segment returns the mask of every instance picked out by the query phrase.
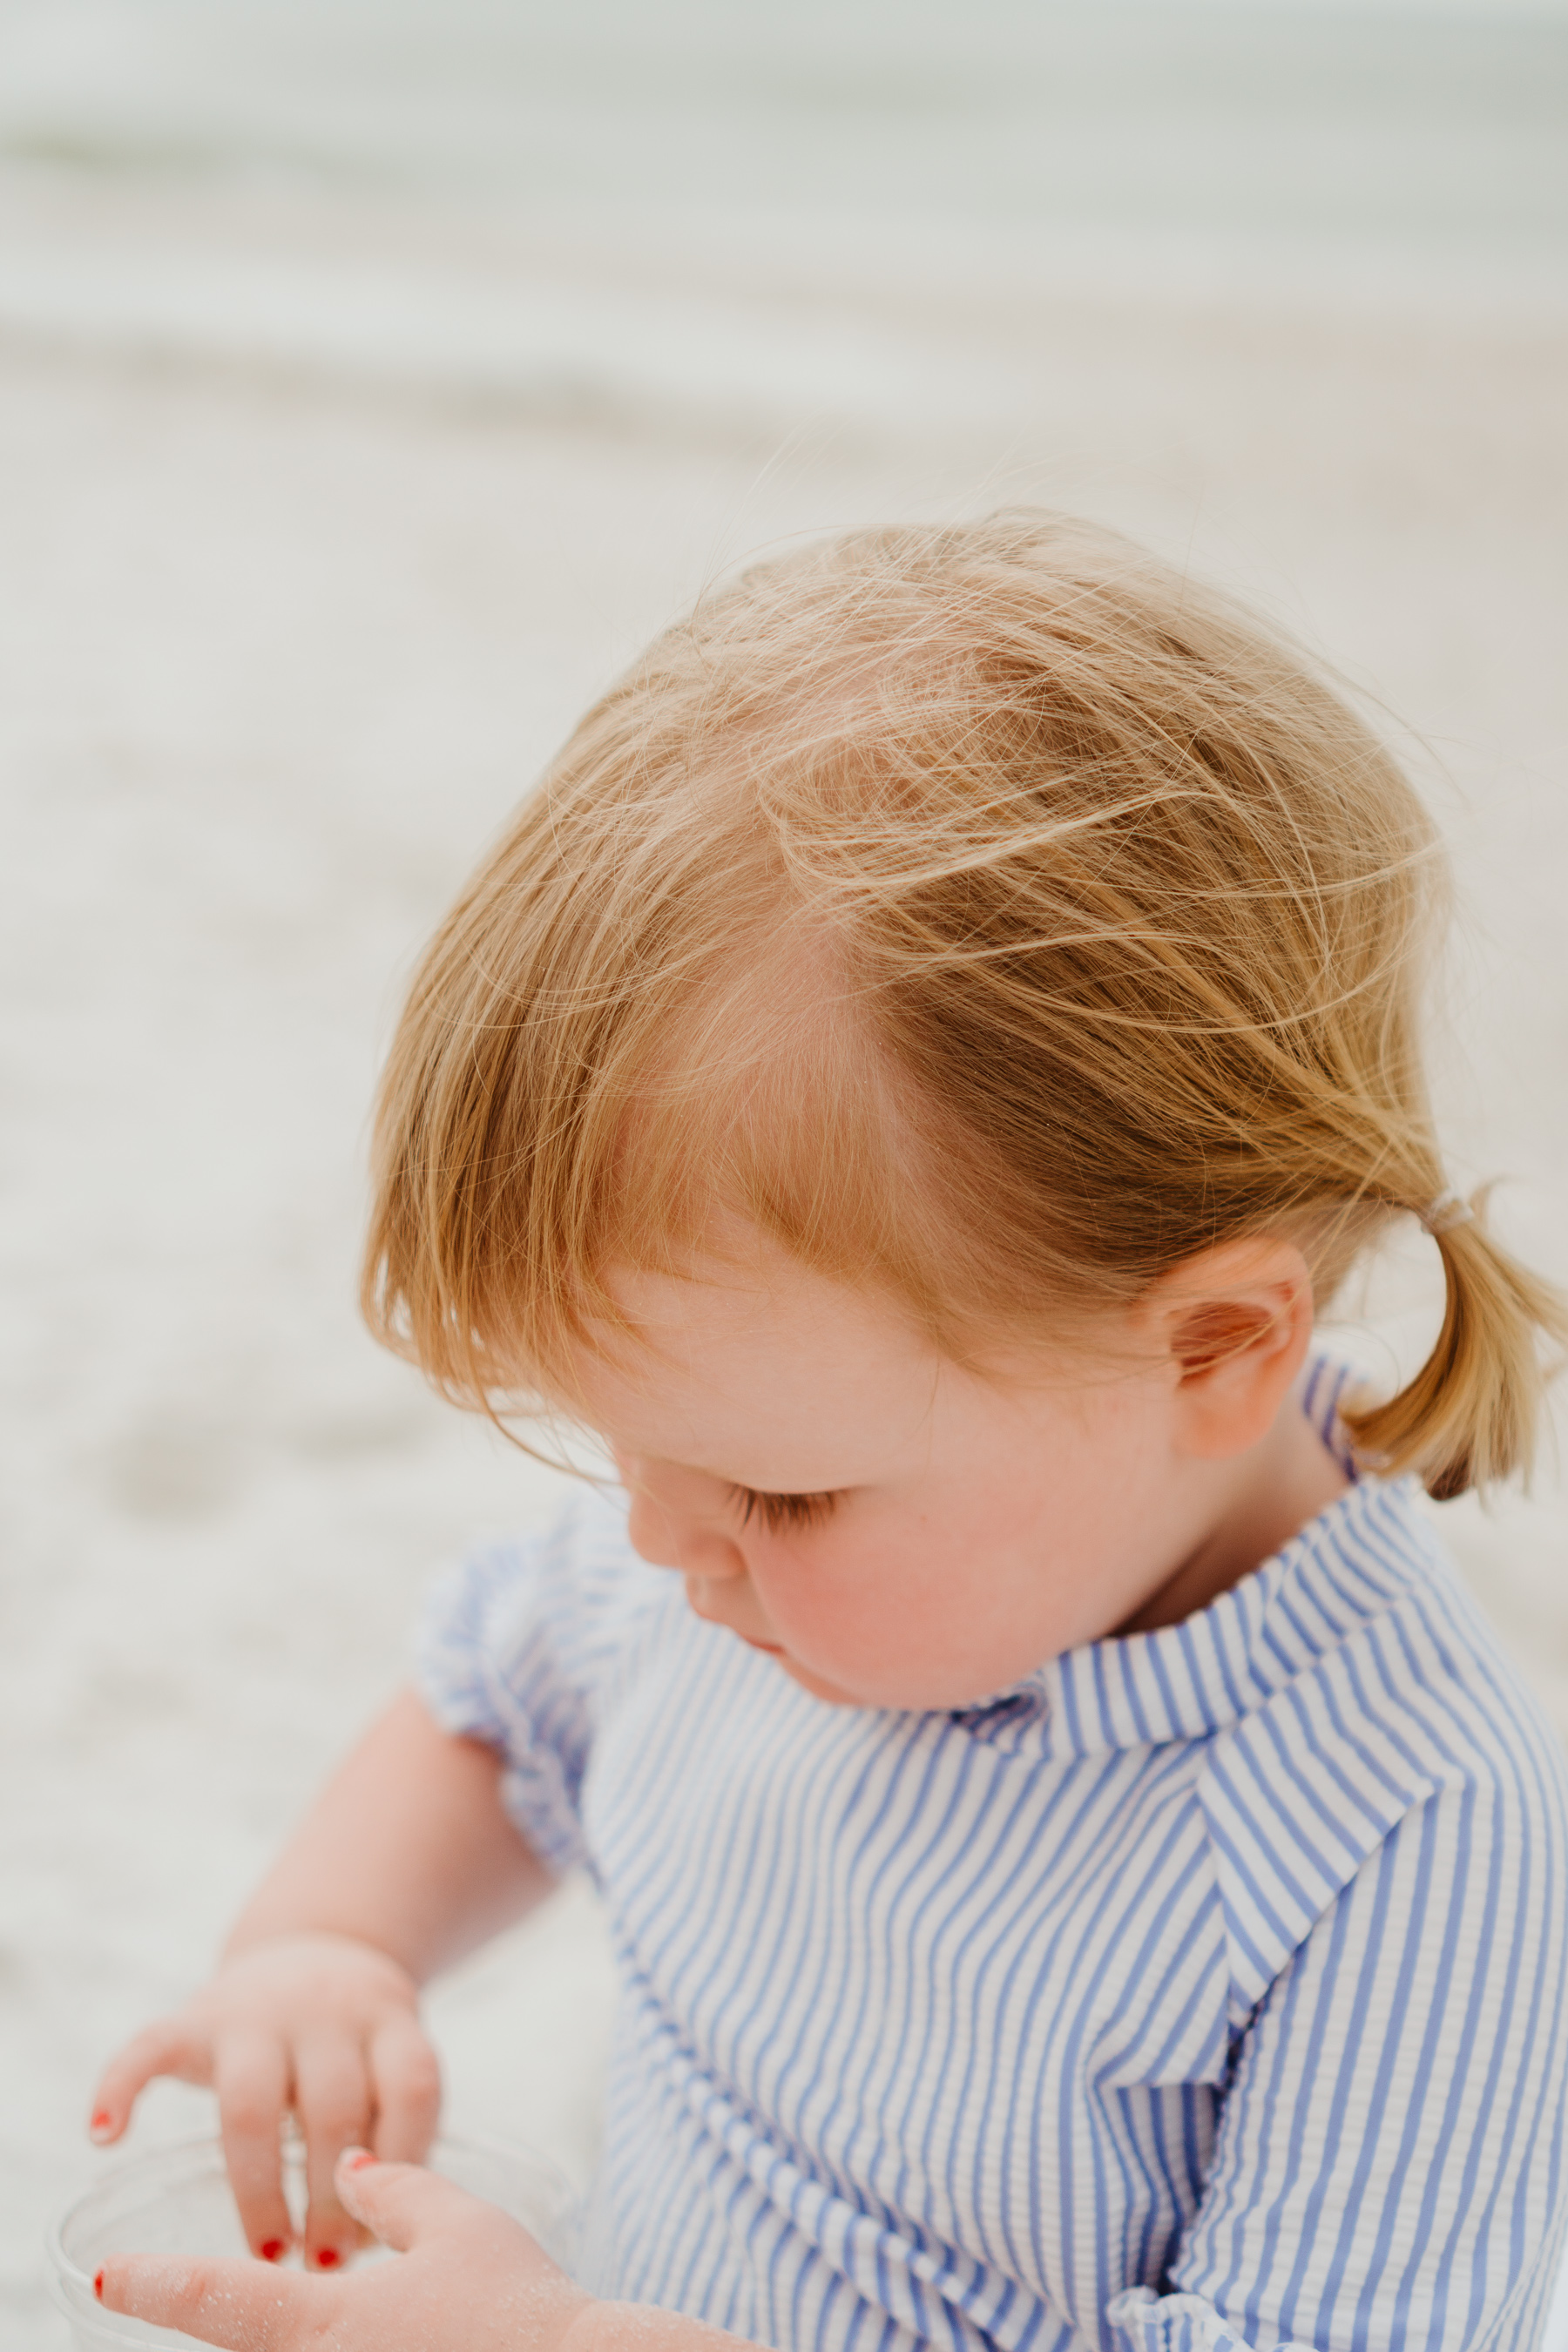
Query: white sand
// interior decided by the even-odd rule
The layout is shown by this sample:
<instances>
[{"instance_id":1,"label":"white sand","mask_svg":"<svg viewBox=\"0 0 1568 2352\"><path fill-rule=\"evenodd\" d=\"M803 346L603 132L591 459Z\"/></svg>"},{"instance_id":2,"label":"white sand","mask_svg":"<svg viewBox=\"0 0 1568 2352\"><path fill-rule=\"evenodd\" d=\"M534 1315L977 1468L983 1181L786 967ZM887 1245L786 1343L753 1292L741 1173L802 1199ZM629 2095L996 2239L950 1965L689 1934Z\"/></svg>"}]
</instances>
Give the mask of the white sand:
<instances>
[{"instance_id":1,"label":"white sand","mask_svg":"<svg viewBox=\"0 0 1568 2352\"><path fill-rule=\"evenodd\" d=\"M400 972L473 855L594 688L716 567L780 534L1029 495L1102 514L1262 597L1434 744L1468 911L1442 1102L1456 1181L1509 1171L1502 1219L1539 1259L1568 1276L1568 841L1563 327L1520 312L1134 299L742 288L717 264L663 290L720 354L706 404L628 370L596 425L508 342L482 402L458 396L411 329L312 338L300 317L363 274L371 229L349 220L333 249L265 194L192 206L14 177L0 223L0 715L3 1169L5 1626L0 1725L7 1778L0 1950L0 2338L10 2352L53 2343L37 2243L45 2215L95 2167L79 2131L96 2065L118 2039L193 1981L235 1904L328 1763L395 1683L408 1612L430 1563L486 1528L536 1519L556 1491L373 1350L353 1313L363 1110ZM535 2140L581 2175L590 2161L606 1973L590 1904L579 1894L436 1997L457 2121ZM1525 1671L1568 1729L1568 1507L1549 1472L1534 1501L1447 1512L1452 1540ZM583 325L549 326L563 286L617 352L644 333L649 291L542 248L478 249L462 265L578 352ZM1432 1311L1433 1253L1416 1238L1373 1301L1390 1347L1409 1353ZM213 269L266 276L273 306L235 297L233 331L209 332ZM185 2128L205 2103L173 2091L150 2102L147 2130ZM124 296L116 317L81 291L92 269ZM769 355L788 347L800 373L781 389Z\"/></svg>"}]
</instances>

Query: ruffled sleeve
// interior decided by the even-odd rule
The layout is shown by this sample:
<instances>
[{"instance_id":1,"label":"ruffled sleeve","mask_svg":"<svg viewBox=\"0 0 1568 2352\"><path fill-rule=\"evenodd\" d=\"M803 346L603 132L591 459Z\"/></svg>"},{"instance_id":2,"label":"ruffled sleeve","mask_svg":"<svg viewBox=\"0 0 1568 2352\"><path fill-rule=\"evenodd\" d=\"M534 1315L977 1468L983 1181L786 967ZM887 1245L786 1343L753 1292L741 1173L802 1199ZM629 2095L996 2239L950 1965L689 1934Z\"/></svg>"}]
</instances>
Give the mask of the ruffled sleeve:
<instances>
[{"instance_id":1,"label":"ruffled sleeve","mask_svg":"<svg viewBox=\"0 0 1568 2352\"><path fill-rule=\"evenodd\" d=\"M582 1837L581 1800L602 1698L628 1619L658 1600L661 1581L629 1552L621 1513L600 1496L590 1493L574 1500L547 1536L484 1548L440 1577L431 1591L416 1642L415 1684L440 1727L493 1746L506 1759L500 1794L510 1818L541 1858L557 1873L593 1864Z\"/></svg>"}]
</instances>

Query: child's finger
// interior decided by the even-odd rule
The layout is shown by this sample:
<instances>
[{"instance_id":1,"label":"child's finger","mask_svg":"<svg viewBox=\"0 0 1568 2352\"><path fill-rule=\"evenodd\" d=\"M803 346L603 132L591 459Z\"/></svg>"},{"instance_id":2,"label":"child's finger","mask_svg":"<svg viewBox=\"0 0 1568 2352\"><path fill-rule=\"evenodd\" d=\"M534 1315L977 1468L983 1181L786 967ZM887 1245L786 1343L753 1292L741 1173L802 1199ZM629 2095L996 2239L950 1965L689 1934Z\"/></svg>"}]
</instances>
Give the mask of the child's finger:
<instances>
[{"instance_id":1,"label":"child's finger","mask_svg":"<svg viewBox=\"0 0 1568 2352\"><path fill-rule=\"evenodd\" d=\"M369 2127L371 2087L361 2046L344 2033L317 2035L300 2044L295 2059L294 2105L305 2137L308 2207L304 2237L306 2266L331 2269L343 2263L362 2242L359 2229L339 2202L333 2177L335 2163L345 2146L361 2144Z\"/></svg>"},{"instance_id":2,"label":"child's finger","mask_svg":"<svg viewBox=\"0 0 1568 2352\"><path fill-rule=\"evenodd\" d=\"M220 2050L216 2074L223 2144L231 2188L248 2244L266 2261L277 2261L293 2242L294 2231L282 2189L280 2133L289 2089L286 2051L275 2037L227 2035Z\"/></svg>"},{"instance_id":3,"label":"child's finger","mask_svg":"<svg viewBox=\"0 0 1568 2352\"><path fill-rule=\"evenodd\" d=\"M378 2028L372 2041L370 2059L376 2115L373 2143L376 2156L384 2161L418 2163L423 2159L436 2133L443 2091L438 2057L414 2018L401 2015Z\"/></svg>"},{"instance_id":4,"label":"child's finger","mask_svg":"<svg viewBox=\"0 0 1568 2352\"><path fill-rule=\"evenodd\" d=\"M331 2340L333 2314L324 2308L322 2297L339 2293L335 2286L295 2273L272 2272L243 2260L199 2260L161 2255L110 2256L98 2274L94 2286L104 2307L236 2352L289 2352L289 2347Z\"/></svg>"},{"instance_id":5,"label":"child's finger","mask_svg":"<svg viewBox=\"0 0 1568 2352\"><path fill-rule=\"evenodd\" d=\"M138 2033L110 2061L100 2078L94 2095L89 2129L90 2137L99 2144L110 2144L122 2135L141 2091L154 2078L166 2075L204 2086L211 2083L211 2049L206 2036L194 2032L178 2019L159 2020Z\"/></svg>"},{"instance_id":6,"label":"child's finger","mask_svg":"<svg viewBox=\"0 0 1568 2352\"><path fill-rule=\"evenodd\" d=\"M429 2238L470 2231L476 2219L497 2225L527 2247L534 2242L500 2210L434 2173L414 2165L380 2162L364 2148L349 2148L340 2157L337 2168L338 2190L347 2209L384 2244L405 2252ZM542 2251L536 2249L541 2263L550 2267Z\"/></svg>"}]
</instances>

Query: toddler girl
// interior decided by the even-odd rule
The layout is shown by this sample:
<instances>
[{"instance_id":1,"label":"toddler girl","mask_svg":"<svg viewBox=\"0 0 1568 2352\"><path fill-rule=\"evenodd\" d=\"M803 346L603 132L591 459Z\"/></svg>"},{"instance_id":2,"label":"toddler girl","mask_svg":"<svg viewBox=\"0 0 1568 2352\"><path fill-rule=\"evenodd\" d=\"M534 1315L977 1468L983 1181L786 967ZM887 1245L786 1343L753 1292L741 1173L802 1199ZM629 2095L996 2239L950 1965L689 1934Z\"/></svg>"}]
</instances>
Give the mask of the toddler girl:
<instances>
[{"instance_id":1,"label":"toddler girl","mask_svg":"<svg viewBox=\"0 0 1568 2352\"><path fill-rule=\"evenodd\" d=\"M105 2300L233 2346L584 2347L727 2332L787 2352L1190 2352L1531 2347L1568 2216L1568 1843L1563 1759L1447 1568L1418 1490L1444 1498L1527 1465L1539 1399L1538 1333L1563 1334L1563 1309L1447 1188L1419 1068L1416 998L1442 882L1430 827L1391 758L1335 696L1240 612L1100 531L1026 512L965 528L859 536L761 568L662 638L588 717L444 925L416 980L383 1085L366 1301L373 1327L457 1400L497 1412L541 1401L603 1435L624 1491L585 1495L546 1539L482 1552L436 1595L418 1677L343 1771L242 1919L212 1985L110 2067L94 2126L111 2139L154 2073L216 2084L238 2205L258 2253L285 2250L278 2125L291 2107L310 2143L307 2268L340 2265L363 2221L412 2252L360 2278L290 2279L250 2264L111 2263ZM581 1864L604 1894L621 1977L604 2155L577 2286L508 2222L416 2170L437 2106L416 1987ZM1447 1305L1432 1356L1397 1395L1374 1402L1312 1347L1313 1317L1395 1219L1415 1216L1441 1257Z\"/></svg>"}]
</instances>

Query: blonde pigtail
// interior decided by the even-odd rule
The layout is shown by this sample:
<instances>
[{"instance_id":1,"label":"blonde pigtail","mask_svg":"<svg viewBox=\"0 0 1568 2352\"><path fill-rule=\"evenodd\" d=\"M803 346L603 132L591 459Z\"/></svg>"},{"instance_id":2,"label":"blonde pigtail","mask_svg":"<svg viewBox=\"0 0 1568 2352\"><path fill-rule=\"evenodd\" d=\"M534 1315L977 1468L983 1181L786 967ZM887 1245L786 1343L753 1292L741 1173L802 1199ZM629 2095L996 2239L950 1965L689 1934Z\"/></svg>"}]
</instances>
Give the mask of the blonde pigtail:
<instances>
[{"instance_id":1,"label":"blonde pigtail","mask_svg":"<svg viewBox=\"0 0 1568 2352\"><path fill-rule=\"evenodd\" d=\"M1475 1213L1424 1218L1442 1255L1446 1285L1445 1312L1436 1346L1414 1379L1385 1403L1344 1412L1345 1424L1366 1464L1386 1474L1415 1470L1435 1499L1449 1500L1474 1487L1531 1471L1544 1387L1561 1365L1542 1354L1542 1341L1559 1353L1568 1348L1568 1296L1520 1263L1484 1229L1485 1188L1471 1205Z\"/></svg>"}]
</instances>

